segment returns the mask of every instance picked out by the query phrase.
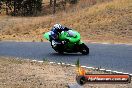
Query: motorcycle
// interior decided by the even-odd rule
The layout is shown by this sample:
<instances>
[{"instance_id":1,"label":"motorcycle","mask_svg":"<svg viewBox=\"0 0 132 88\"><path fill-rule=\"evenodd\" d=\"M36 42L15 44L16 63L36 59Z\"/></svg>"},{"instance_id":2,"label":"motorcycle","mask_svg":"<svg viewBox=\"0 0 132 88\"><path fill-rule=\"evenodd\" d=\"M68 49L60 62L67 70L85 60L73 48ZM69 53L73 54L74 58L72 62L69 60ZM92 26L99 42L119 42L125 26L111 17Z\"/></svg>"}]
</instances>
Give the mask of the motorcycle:
<instances>
[{"instance_id":1,"label":"motorcycle","mask_svg":"<svg viewBox=\"0 0 132 88\"><path fill-rule=\"evenodd\" d=\"M90 54L89 53L89 48L80 40L81 38L80 34L76 31L74 30L71 30L67 31L62 31L58 36L58 37L60 41L59 42L53 41L55 40L50 40L50 33L52 32L46 32L43 36L43 37L51 42L51 45L53 49L57 52L61 54L64 54L65 52L68 53L78 53L79 52L83 54L84 55Z\"/></svg>"}]
</instances>

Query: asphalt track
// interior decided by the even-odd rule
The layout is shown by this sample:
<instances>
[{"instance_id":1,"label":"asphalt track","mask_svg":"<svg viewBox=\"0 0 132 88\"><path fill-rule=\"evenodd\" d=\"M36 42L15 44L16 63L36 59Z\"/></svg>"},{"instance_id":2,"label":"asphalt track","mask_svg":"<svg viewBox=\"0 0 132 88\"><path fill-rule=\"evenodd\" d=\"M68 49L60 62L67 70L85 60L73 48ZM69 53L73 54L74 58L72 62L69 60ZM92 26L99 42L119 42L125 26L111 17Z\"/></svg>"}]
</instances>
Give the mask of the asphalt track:
<instances>
[{"instance_id":1,"label":"asphalt track","mask_svg":"<svg viewBox=\"0 0 132 88\"><path fill-rule=\"evenodd\" d=\"M0 56L8 56L19 57L31 59L35 59L40 60L47 59L51 61L60 62L62 62L74 64L79 57L81 65L91 66L96 67L100 67L106 69L115 70L125 72L132 73L132 45L128 45L118 44L115 45L111 44L94 44L88 43L87 45L90 49L90 54L88 55L82 55L79 53L71 54L67 54L61 55L57 53L51 48L50 43L45 42L41 43L43 42L0 42Z\"/></svg>"}]
</instances>

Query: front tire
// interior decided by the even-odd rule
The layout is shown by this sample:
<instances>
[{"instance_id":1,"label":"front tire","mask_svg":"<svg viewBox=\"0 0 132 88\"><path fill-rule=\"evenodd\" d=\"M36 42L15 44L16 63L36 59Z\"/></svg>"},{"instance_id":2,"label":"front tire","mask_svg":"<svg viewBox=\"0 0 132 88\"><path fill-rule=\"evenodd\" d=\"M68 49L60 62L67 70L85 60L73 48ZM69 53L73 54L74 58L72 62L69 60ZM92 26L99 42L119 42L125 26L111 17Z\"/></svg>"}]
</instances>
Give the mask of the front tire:
<instances>
[{"instance_id":1,"label":"front tire","mask_svg":"<svg viewBox=\"0 0 132 88\"><path fill-rule=\"evenodd\" d=\"M80 45L81 51L80 52L84 55L88 55L89 53L89 49L84 43Z\"/></svg>"},{"instance_id":2,"label":"front tire","mask_svg":"<svg viewBox=\"0 0 132 88\"><path fill-rule=\"evenodd\" d=\"M62 46L56 46L58 45L55 46L51 45L52 47L56 52L60 54L64 54L64 52Z\"/></svg>"}]
</instances>

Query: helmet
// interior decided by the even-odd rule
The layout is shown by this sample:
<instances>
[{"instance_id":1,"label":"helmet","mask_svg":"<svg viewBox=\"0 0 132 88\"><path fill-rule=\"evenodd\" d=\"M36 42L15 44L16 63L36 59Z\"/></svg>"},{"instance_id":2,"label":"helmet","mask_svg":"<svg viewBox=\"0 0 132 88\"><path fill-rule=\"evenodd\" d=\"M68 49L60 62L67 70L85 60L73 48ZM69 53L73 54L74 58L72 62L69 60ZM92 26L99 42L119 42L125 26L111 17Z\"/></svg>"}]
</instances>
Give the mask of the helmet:
<instances>
[{"instance_id":1,"label":"helmet","mask_svg":"<svg viewBox=\"0 0 132 88\"><path fill-rule=\"evenodd\" d=\"M57 34L55 34L52 30L51 33L50 37L55 40L56 39L58 38Z\"/></svg>"},{"instance_id":2,"label":"helmet","mask_svg":"<svg viewBox=\"0 0 132 88\"><path fill-rule=\"evenodd\" d=\"M56 24L52 27L56 29L57 29L57 30L62 28L62 25L60 24Z\"/></svg>"}]
</instances>

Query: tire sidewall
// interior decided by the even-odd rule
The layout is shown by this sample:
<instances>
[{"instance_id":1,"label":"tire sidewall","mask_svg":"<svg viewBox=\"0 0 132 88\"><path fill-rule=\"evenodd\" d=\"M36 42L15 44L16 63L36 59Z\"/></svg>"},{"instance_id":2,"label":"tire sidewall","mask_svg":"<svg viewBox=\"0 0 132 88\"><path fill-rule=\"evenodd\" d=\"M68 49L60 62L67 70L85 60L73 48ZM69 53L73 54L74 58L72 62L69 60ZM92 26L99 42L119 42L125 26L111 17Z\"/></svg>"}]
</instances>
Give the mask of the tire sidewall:
<instances>
[{"instance_id":1,"label":"tire sidewall","mask_svg":"<svg viewBox=\"0 0 132 88\"><path fill-rule=\"evenodd\" d=\"M82 50L80 52L84 55L90 54L89 53L89 49L83 42L80 46L80 50ZM84 52L84 50L85 50L85 51Z\"/></svg>"}]
</instances>

